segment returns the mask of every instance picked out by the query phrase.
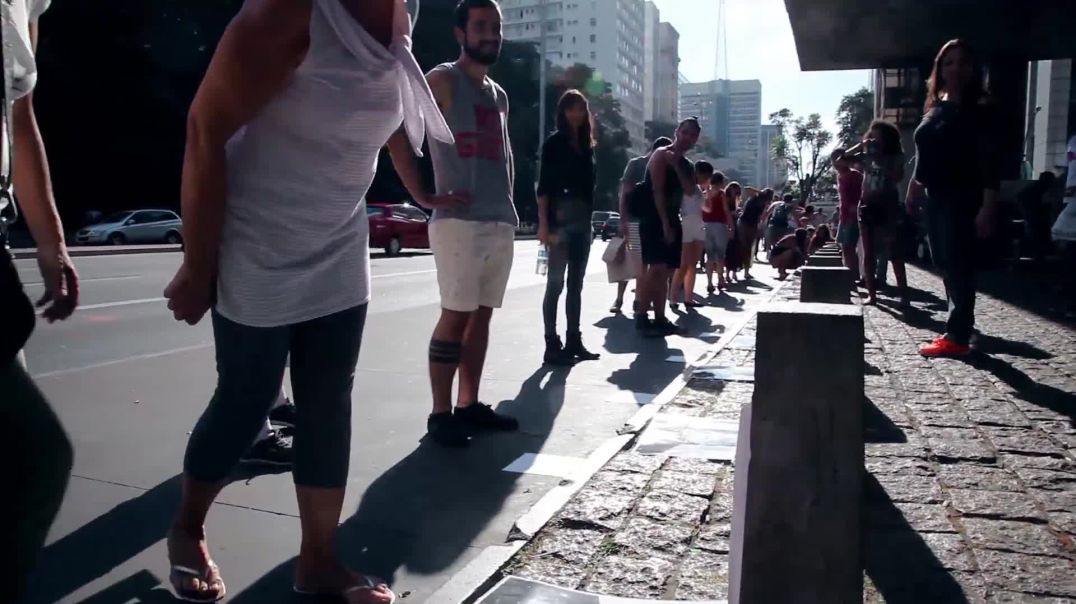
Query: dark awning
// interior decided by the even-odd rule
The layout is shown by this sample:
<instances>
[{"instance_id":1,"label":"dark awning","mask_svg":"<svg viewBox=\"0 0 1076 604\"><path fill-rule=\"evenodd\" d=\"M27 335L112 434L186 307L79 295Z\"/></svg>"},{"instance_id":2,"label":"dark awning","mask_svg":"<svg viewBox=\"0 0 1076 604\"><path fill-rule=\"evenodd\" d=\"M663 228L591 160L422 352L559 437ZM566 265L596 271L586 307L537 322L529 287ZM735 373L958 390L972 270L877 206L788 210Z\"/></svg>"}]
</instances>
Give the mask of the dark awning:
<instances>
[{"instance_id":1,"label":"dark awning","mask_svg":"<svg viewBox=\"0 0 1076 604\"><path fill-rule=\"evenodd\" d=\"M964 38L987 57L1034 60L1076 57L1076 0L785 0L802 69L808 71L910 66L932 59L942 44L951 38Z\"/></svg>"}]
</instances>

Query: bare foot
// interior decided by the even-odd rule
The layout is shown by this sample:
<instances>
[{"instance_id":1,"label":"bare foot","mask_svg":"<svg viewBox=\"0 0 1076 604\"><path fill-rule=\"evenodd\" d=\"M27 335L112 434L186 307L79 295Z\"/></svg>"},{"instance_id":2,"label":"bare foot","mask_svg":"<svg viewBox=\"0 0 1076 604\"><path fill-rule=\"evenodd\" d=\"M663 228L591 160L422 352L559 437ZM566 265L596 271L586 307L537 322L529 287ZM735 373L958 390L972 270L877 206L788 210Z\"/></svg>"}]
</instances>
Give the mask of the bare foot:
<instances>
[{"instance_id":1,"label":"bare foot","mask_svg":"<svg viewBox=\"0 0 1076 604\"><path fill-rule=\"evenodd\" d=\"M177 594L200 601L212 602L224 597L225 587L217 567L210 557L203 528L191 529L173 526L169 531L166 539L169 561L173 569L170 577L170 581ZM197 572L197 576L179 569L180 567Z\"/></svg>"}]
</instances>

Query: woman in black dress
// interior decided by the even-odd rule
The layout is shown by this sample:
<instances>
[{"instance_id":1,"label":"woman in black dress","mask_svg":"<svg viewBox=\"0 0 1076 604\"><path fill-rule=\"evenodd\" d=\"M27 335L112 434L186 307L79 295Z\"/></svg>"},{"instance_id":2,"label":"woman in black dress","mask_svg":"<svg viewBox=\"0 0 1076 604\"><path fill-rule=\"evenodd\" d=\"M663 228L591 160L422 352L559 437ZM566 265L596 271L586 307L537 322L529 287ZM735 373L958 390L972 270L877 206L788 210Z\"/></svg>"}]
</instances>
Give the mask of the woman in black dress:
<instances>
[{"instance_id":1,"label":"woman in black dress","mask_svg":"<svg viewBox=\"0 0 1076 604\"><path fill-rule=\"evenodd\" d=\"M949 309L946 333L919 350L923 356L963 356L971 351L969 346L974 327L975 277L975 262L978 240L989 238L994 228L998 207L999 174L993 134L996 130L987 96L983 69L966 43L960 40L952 40L944 45L937 55L929 82L924 118L915 133L917 156L914 177L908 188L908 206L925 191L926 198L925 212L931 256L943 278Z\"/></svg>"}]
</instances>

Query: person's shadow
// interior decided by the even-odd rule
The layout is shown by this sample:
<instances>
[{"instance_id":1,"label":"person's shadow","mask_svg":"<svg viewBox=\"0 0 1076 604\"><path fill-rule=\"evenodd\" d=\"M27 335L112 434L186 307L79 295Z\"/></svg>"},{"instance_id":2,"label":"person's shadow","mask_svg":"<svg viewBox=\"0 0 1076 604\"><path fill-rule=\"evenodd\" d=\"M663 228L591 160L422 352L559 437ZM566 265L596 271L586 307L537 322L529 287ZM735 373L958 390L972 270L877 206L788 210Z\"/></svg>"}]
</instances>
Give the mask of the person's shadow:
<instances>
[{"instance_id":1,"label":"person's shadow","mask_svg":"<svg viewBox=\"0 0 1076 604\"><path fill-rule=\"evenodd\" d=\"M567 377L571 368L555 370L544 366L527 379L514 399L503 401L497 406L498 411L518 418L522 428L516 433L476 435L468 449L448 450L423 441L414 451L391 467L368 486L355 513L341 524L338 539L343 562L350 567L394 583L401 567L417 574L434 574L448 568L474 543L516 489L521 475L501 470L522 454L541 450L564 403ZM294 562L293 558L269 572L230 600L237 603L259 603L281 601L281 594L290 591Z\"/></svg>"},{"instance_id":2,"label":"person's shadow","mask_svg":"<svg viewBox=\"0 0 1076 604\"><path fill-rule=\"evenodd\" d=\"M138 496L123 502L44 549L27 594L20 602L27 604L44 604L58 601L97 579L165 538L180 497L181 475L175 475ZM137 601L144 602L176 602L157 580L149 581L144 571L111 586L86 600L96 603ZM288 470L251 464L240 464L230 478L230 482L246 481L260 475L283 473Z\"/></svg>"}]
</instances>

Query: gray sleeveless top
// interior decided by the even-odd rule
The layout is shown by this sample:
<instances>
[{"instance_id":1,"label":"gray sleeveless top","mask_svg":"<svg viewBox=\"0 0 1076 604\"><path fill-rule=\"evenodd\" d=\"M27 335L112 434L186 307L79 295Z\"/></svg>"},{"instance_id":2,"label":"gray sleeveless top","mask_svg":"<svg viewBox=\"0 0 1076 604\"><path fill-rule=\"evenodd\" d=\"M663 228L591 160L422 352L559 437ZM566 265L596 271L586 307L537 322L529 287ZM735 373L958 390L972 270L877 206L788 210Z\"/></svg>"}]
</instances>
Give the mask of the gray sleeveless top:
<instances>
[{"instance_id":1,"label":"gray sleeveless top","mask_svg":"<svg viewBox=\"0 0 1076 604\"><path fill-rule=\"evenodd\" d=\"M227 143L227 196L220 248L217 311L230 320L257 328L293 324L325 316L368 302L370 289L369 272L368 223L364 198L374 177L379 150L403 122L413 149L420 149L423 136L453 140L411 51L410 28L401 4L397 3L397 28L390 48L375 40L336 0L314 0L310 23L310 41L307 54L286 88L271 101Z\"/></svg>"},{"instance_id":2,"label":"gray sleeveless top","mask_svg":"<svg viewBox=\"0 0 1076 604\"><path fill-rule=\"evenodd\" d=\"M430 140L430 152L434 167L436 190L437 194L468 193L472 202L464 208L434 211L433 220L449 218L483 222L498 222L518 226L518 219L514 205L509 163L510 152L507 125L508 102L506 92L488 77L486 86L479 87L454 64L441 64L432 72L448 72L453 78L453 93L451 106L444 116L455 137L454 144Z\"/></svg>"}]
</instances>

